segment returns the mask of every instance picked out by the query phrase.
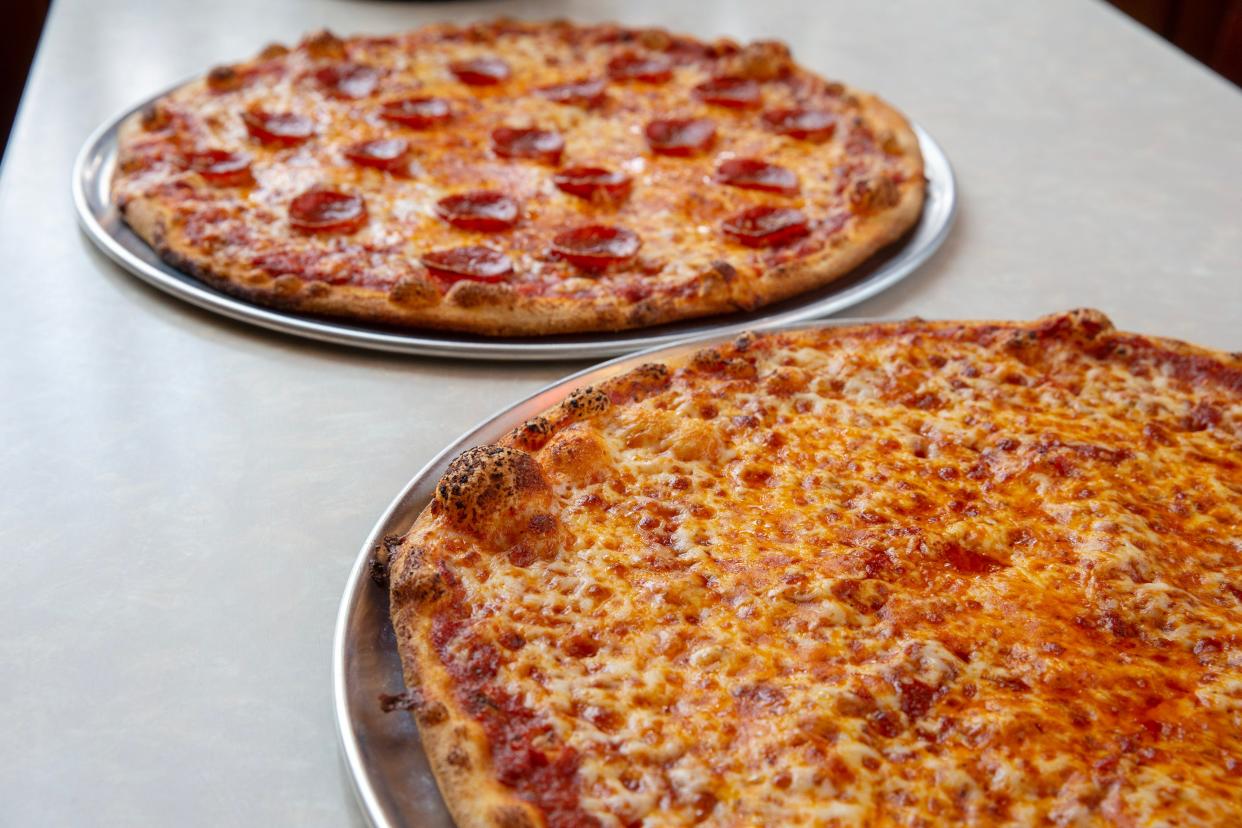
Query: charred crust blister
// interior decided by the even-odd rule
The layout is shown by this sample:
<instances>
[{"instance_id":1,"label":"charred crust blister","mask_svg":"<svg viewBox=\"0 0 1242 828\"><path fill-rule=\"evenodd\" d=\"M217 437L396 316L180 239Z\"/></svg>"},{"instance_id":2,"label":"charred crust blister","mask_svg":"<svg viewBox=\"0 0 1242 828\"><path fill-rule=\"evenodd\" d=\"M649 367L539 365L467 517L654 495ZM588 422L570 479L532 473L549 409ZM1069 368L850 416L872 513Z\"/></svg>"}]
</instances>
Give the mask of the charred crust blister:
<instances>
[{"instance_id":1,"label":"charred crust blister","mask_svg":"<svg viewBox=\"0 0 1242 828\"><path fill-rule=\"evenodd\" d=\"M528 420L513 430L507 437L507 441L516 447L529 451L533 451L542 447L553 430L547 419L541 415Z\"/></svg>"},{"instance_id":2,"label":"charred crust blister","mask_svg":"<svg viewBox=\"0 0 1242 828\"><path fill-rule=\"evenodd\" d=\"M384 537L381 542L385 565L390 565L392 561L395 557L405 539L404 535L389 534Z\"/></svg>"},{"instance_id":3,"label":"charred crust blister","mask_svg":"<svg viewBox=\"0 0 1242 828\"><path fill-rule=\"evenodd\" d=\"M408 689L396 694L379 694L378 699L380 709L387 714L398 710L407 711L417 711L424 706L424 699L420 691L416 689Z\"/></svg>"},{"instance_id":4,"label":"charred crust blister","mask_svg":"<svg viewBox=\"0 0 1242 828\"><path fill-rule=\"evenodd\" d=\"M588 386L574 391L559 405L553 421L556 427L561 427L602 413L610 408L612 401L608 394L601 389L593 386Z\"/></svg>"},{"instance_id":5,"label":"charred crust blister","mask_svg":"<svg viewBox=\"0 0 1242 828\"><path fill-rule=\"evenodd\" d=\"M515 447L534 452L543 447L554 433L574 423L606 412L614 404L636 400L667 388L671 379L670 370L663 363L645 363L622 375L606 380L597 386L590 386L575 390L547 416L538 416L528 420L507 435L506 442Z\"/></svg>"},{"instance_id":6,"label":"charred crust blister","mask_svg":"<svg viewBox=\"0 0 1242 828\"><path fill-rule=\"evenodd\" d=\"M707 374L719 374L734 379L754 379L757 375L757 369L751 361L742 357L728 357L718 348L705 348L697 351L692 355L688 367L692 372Z\"/></svg>"},{"instance_id":7,"label":"charred crust blister","mask_svg":"<svg viewBox=\"0 0 1242 828\"><path fill-rule=\"evenodd\" d=\"M507 502L514 503L520 500L522 493L546 486L537 463L532 456L524 451L503 446L484 446L469 449L453 461L437 485L435 499L452 524L467 528L478 527L483 520L500 505Z\"/></svg>"},{"instance_id":8,"label":"charred crust blister","mask_svg":"<svg viewBox=\"0 0 1242 828\"><path fill-rule=\"evenodd\" d=\"M382 588L387 588L389 581L389 567L387 561L380 560L378 547L368 562L368 573L370 578L375 585Z\"/></svg>"},{"instance_id":9,"label":"charred crust blister","mask_svg":"<svg viewBox=\"0 0 1242 828\"><path fill-rule=\"evenodd\" d=\"M438 601L447 591L444 579L440 573L425 567L406 565L400 569L394 578L390 575L390 596L394 605L405 604L418 605Z\"/></svg>"},{"instance_id":10,"label":"charred crust blister","mask_svg":"<svg viewBox=\"0 0 1242 828\"><path fill-rule=\"evenodd\" d=\"M722 353L716 348L704 348L696 351L692 354L689 365L692 370L700 372L714 372L720 370L725 361Z\"/></svg>"},{"instance_id":11,"label":"charred crust blister","mask_svg":"<svg viewBox=\"0 0 1242 828\"><path fill-rule=\"evenodd\" d=\"M386 588L389 584L391 567L405 538L401 535L390 534L385 536L373 550L372 555L368 563L368 572L373 582L378 586Z\"/></svg>"}]
</instances>

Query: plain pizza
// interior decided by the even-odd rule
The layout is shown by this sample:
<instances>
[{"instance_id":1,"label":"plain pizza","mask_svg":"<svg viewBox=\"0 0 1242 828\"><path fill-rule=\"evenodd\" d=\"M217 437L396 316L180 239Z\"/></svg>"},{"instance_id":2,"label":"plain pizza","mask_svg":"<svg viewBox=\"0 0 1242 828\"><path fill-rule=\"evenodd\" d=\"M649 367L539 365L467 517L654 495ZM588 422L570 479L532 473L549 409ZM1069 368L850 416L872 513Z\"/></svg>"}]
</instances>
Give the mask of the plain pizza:
<instances>
[{"instance_id":1,"label":"plain pizza","mask_svg":"<svg viewBox=\"0 0 1242 828\"><path fill-rule=\"evenodd\" d=\"M387 704L412 709L447 803L460 826L617 826L1238 825L1242 778L1242 357L1117 331L1097 312L1081 311L1027 323L899 323L749 336L581 389L496 444L468 450L452 464L409 534L386 540L392 616L409 690Z\"/></svg>"},{"instance_id":2,"label":"plain pizza","mask_svg":"<svg viewBox=\"0 0 1242 828\"><path fill-rule=\"evenodd\" d=\"M366 322L453 329L489 335L521 335L629 328L756 307L824 285L850 271L912 226L921 212L925 183L917 139L902 116L875 97L823 79L794 63L786 47L775 42L702 41L653 29L496 21L463 27L439 25L392 37L314 35L292 48L270 46L252 60L219 68L161 98L123 125L113 194L128 224L169 262L222 290L257 303Z\"/></svg>"}]
</instances>

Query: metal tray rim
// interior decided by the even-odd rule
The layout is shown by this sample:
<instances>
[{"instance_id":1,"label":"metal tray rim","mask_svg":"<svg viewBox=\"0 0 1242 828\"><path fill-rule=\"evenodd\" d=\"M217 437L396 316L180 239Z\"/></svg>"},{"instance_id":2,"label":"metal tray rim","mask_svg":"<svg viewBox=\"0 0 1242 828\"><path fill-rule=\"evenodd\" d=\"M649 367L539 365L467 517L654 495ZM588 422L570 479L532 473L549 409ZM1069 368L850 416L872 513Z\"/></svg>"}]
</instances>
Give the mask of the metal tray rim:
<instances>
[{"instance_id":1,"label":"metal tray rim","mask_svg":"<svg viewBox=\"0 0 1242 828\"><path fill-rule=\"evenodd\" d=\"M551 342L537 338L487 341L447 332L437 337L433 332L398 332L283 312L246 302L216 290L167 265L145 262L100 221L112 202L91 197L104 184L110 183L119 127L130 115L194 78L187 78L106 120L87 137L75 160L72 176L72 197L80 228L109 259L149 285L207 311L273 331L320 341L394 353L472 359L513 360L578 360L609 357L717 332L734 333L821 318L844 310L887 289L916 271L941 247L957 216L957 186L953 168L940 145L918 124L911 124L920 144L929 185L922 218L893 261L883 263L873 274L839 292L806 302L784 310L739 321L722 316L671 323L682 328L645 335L638 331L586 333ZM915 236L929 234L919 246L910 246Z\"/></svg>"},{"instance_id":2,"label":"metal tray rim","mask_svg":"<svg viewBox=\"0 0 1242 828\"><path fill-rule=\"evenodd\" d=\"M440 451L411 478L389 504L369 532L351 569L337 612L332 645L332 671L333 703L338 741L356 799L368 824L380 828L397 828L401 824L389 819L370 777L351 713L347 672L350 622L367 589L374 589L367 572L372 550L394 527L389 527L399 512L412 505L407 502L418 488L428 485L440 476L451 459L465 449L499 437L528 418L545 410L577 387L621 373L655 357L675 358L702 347L731 340L737 333L712 332L706 334L620 356L568 375L544 386L477 423ZM831 327L845 327L896 321L877 318L835 318L781 324L765 328L765 332L808 330Z\"/></svg>"}]
</instances>

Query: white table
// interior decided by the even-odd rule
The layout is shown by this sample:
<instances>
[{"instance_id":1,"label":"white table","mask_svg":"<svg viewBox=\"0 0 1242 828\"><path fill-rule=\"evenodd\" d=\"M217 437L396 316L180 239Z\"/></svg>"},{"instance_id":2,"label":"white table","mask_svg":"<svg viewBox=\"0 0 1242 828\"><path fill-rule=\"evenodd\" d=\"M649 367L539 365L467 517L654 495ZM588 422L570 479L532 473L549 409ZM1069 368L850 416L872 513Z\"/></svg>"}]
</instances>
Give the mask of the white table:
<instances>
[{"instance_id":1,"label":"white table","mask_svg":"<svg viewBox=\"0 0 1242 828\"><path fill-rule=\"evenodd\" d=\"M934 4L739 0L710 4L657 0L415 4L334 0L163 0L56 0L0 178L0 484L0 825L338 825L359 820L337 757L329 681L330 640L339 594L361 540L396 490L442 446L486 414L576 366L485 365L361 353L264 333L193 309L140 284L99 255L76 229L69 194L69 166L89 130L125 106L186 75L326 24L343 32L394 30L426 20L496 14L656 23L705 35L781 37L811 67L882 93L932 132L956 163L963 205L954 235L928 266L896 289L857 308L859 316L1020 317L1089 304L1107 311L1121 327L1242 349L1242 95L1107 7L1087 0Z\"/></svg>"}]
</instances>

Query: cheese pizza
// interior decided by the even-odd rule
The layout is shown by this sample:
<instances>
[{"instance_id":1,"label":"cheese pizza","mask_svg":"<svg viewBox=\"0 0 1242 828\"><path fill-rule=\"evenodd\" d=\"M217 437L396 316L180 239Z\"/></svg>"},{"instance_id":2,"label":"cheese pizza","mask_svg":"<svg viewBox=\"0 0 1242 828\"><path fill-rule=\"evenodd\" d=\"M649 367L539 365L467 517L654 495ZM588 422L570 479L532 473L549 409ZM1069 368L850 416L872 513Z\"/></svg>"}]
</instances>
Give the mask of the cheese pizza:
<instances>
[{"instance_id":1,"label":"cheese pizza","mask_svg":"<svg viewBox=\"0 0 1242 828\"><path fill-rule=\"evenodd\" d=\"M583 388L494 445L470 449L453 462L415 525L377 550L388 567L392 619L409 689L385 704L411 710L449 807L461 828L534 826L1055 824L1237 826L1242 785L1242 357L1115 330L1098 312L1079 311L1026 323L907 322L751 335Z\"/></svg>"},{"instance_id":2,"label":"cheese pizza","mask_svg":"<svg viewBox=\"0 0 1242 828\"><path fill-rule=\"evenodd\" d=\"M112 196L128 224L167 261L217 288L263 305L372 323L452 329L491 336L624 329L753 308L822 286L850 271L911 227L921 213L925 185L918 141L903 117L875 96L823 79L798 65L780 42L701 41L661 30L501 20L467 26L438 25L391 37L311 36L293 48L272 45L250 61L221 67L157 100L123 125Z\"/></svg>"}]
</instances>

